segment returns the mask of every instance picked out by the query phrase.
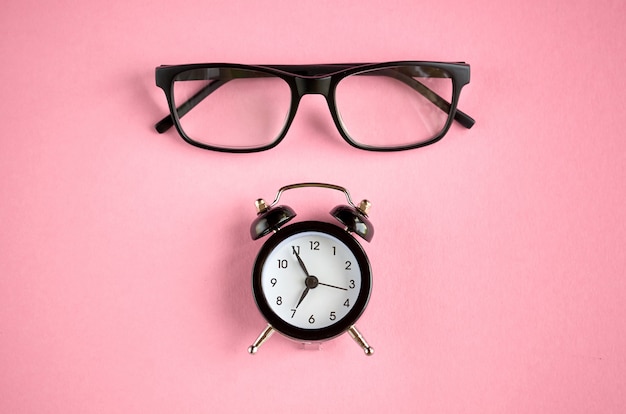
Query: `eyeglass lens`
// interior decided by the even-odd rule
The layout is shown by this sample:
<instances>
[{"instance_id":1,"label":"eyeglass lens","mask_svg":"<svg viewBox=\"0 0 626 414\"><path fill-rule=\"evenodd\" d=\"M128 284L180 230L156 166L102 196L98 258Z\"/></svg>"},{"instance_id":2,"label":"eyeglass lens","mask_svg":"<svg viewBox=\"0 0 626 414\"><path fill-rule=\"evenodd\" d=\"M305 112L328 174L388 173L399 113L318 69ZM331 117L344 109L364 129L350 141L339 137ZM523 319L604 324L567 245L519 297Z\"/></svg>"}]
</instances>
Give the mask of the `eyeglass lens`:
<instances>
[{"instance_id":1,"label":"eyeglass lens","mask_svg":"<svg viewBox=\"0 0 626 414\"><path fill-rule=\"evenodd\" d=\"M361 145L378 148L390 148L416 144L428 141L438 135L445 127L449 114L433 103L436 95L450 104L452 98L453 84L451 79L445 72L429 68L415 67L394 67L357 73L344 79L337 85L335 100L337 111L343 127L352 140Z\"/></svg>"},{"instance_id":2,"label":"eyeglass lens","mask_svg":"<svg viewBox=\"0 0 626 414\"><path fill-rule=\"evenodd\" d=\"M260 72L242 69L214 68L192 70L178 74L173 83L173 96L182 129L193 140L202 144L231 149L252 149L270 145L280 134L285 124L291 106L291 91L289 85L283 79ZM181 110L187 102L193 102L194 106L185 113Z\"/></svg>"}]
</instances>

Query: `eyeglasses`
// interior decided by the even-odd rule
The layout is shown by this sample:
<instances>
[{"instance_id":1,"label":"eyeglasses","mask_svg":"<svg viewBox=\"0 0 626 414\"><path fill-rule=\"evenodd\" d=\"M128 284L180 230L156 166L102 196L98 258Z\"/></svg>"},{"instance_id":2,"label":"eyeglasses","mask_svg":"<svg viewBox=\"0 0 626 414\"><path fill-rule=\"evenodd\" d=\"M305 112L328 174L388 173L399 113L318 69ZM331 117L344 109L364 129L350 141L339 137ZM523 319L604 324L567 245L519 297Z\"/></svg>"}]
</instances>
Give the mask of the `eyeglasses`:
<instances>
[{"instance_id":1,"label":"eyeglasses","mask_svg":"<svg viewBox=\"0 0 626 414\"><path fill-rule=\"evenodd\" d=\"M358 64L290 65L193 64L171 66L167 65L156 67L156 83L165 93L171 113L154 126L160 134L174 126L183 139L190 144L205 149L227 152L255 152L269 149L277 145L285 136L294 118L301 99L305 94L320 94L325 97L334 122L342 137L351 145L357 148L374 151L399 151L421 147L438 141L445 135L454 120L466 128L471 128L476 121L456 108L462 87L470 82L470 68L468 64L412 61L399 61L384 63Z\"/></svg>"}]
</instances>

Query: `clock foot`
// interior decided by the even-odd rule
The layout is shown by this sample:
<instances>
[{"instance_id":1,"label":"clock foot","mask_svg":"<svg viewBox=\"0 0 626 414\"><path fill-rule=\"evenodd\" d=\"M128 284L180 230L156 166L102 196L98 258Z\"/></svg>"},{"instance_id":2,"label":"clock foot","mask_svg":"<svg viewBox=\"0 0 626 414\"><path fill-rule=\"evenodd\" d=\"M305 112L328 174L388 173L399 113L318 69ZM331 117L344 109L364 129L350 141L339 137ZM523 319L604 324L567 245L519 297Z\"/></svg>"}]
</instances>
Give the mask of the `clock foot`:
<instances>
[{"instance_id":1,"label":"clock foot","mask_svg":"<svg viewBox=\"0 0 626 414\"><path fill-rule=\"evenodd\" d=\"M369 345L365 339L361 334L356 328L353 324L348 330L349 335L350 335L357 344L364 350L365 354L369 356L373 355L374 351L375 350L371 347Z\"/></svg>"},{"instance_id":2,"label":"clock foot","mask_svg":"<svg viewBox=\"0 0 626 414\"><path fill-rule=\"evenodd\" d=\"M252 345L248 348L248 352L252 355L256 354L256 351L257 353L259 347L274 333L274 328L270 325L268 324L267 326Z\"/></svg>"}]
</instances>

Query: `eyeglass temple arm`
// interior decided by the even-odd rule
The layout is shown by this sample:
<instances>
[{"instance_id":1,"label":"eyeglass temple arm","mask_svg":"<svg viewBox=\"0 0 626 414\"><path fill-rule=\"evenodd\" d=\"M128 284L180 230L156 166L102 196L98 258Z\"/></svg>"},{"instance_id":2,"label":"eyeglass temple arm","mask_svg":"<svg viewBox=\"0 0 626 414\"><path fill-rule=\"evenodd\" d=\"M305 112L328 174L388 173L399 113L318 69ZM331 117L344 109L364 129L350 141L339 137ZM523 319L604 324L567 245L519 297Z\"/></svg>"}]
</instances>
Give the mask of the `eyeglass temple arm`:
<instances>
[{"instance_id":1,"label":"eyeglass temple arm","mask_svg":"<svg viewBox=\"0 0 626 414\"><path fill-rule=\"evenodd\" d=\"M422 83L407 75L392 69L384 70L384 75L391 77L407 85L425 97L432 103L446 113L450 113L451 108L451 104ZM235 78L226 78L224 79L218 79L214 80L202 88L194 95L178 107L177 111L179 119L187 113L213 92L230 80ZM474 125L475 121L472 117L457 109L453 118L466 128L470 128ZM159 121L155 126L157 132L163 133L172 127L174 123L172 116L168 115ZM373 76L380 76L380 72L370 74Z\"/></svg>"},{"instance_id":2,"label":"eyeglass temple arm","mask_svg":"<svg viewBox=\"0 0 626 414\"><path fill-rule=\"evenodd\" d=\"M217 79L212 81L207 85L200 89L199 91L186 101L176 108L179 118L186 114L208 96L224 84L231 79ZM163 133L169 129L175 124L171 114L162 119L154 126L158 133Z\"/></svg>"}]
</instances>

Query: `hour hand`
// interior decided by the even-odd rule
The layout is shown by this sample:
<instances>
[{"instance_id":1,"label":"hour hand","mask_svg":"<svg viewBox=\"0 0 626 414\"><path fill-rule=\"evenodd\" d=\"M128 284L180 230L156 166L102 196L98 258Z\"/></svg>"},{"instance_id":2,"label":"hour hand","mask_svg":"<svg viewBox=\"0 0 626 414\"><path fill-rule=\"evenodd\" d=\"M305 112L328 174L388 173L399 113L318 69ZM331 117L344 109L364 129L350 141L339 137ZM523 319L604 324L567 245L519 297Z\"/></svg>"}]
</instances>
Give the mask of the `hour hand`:
<instances>
[{"instance_id":1,"label":"hour hand","mask_svg":"<svg viewBox=\"0 0 626 414\"><path fill-rule=\"evenodd\" d=\"M310 289L308 286L307 286L303 292L295 308L296 310L298 307L302 302L307 295Z\"/></svg>"}]
</instances>

